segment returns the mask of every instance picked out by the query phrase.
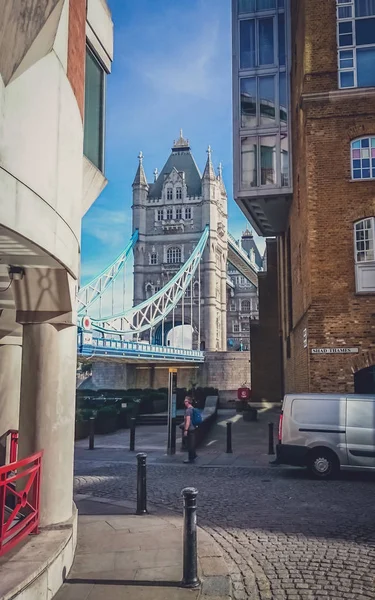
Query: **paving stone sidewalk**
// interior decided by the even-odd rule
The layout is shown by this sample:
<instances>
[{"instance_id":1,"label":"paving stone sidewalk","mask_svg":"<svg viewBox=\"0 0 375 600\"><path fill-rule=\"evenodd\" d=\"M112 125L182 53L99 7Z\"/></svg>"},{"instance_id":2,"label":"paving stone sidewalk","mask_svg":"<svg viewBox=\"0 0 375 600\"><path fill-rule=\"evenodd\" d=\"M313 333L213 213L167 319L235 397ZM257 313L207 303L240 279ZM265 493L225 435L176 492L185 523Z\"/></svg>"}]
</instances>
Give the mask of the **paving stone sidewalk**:
<instances>
[{"instance_id":1,"label":"paving stone sidewalk","mask_svg":"<svg viewBox=\"0 0 375 600\"><path fill-rule=\"evenodd\" d=\"M79 510L78 540L75 561L65 583L55 598L59 600L115 600L119 599L136 600L228 600L230 596L230 580L227 568L220 548L208 533L198 528L198 560L199 574L202 584L200 588L195 590L187 590L180 586L182 575L182 517L167 510L151 508L149 515L135 516L135 504L129 501L117 501L78 494L75 499Z\"/></svg>"},{"instance_id":2,"label":"paving stone sidewalk","mask_svg":"<svg viewBox=\"0 0 375 600\"><path fill-rule=\"evenodd\" d=\"M242 415L236 414L234 410L223 409L219 410L217 421L198 450L199 457L195 464L199 467L231 467L268 466L271 457L268 454L268 422L274 423L274 435L276 443L278 421L280 409L267 404L258 410L258 422L244 422ZM136 428L136 452L129 452L129 430L121 430L111 434L95 436L95 450L89 451L87 438L76 442L75 451L76 464L80 464L85 467L92 462L96 467L110 465L114 463L134 464L134 454L138 452L147 452L147 464L167 464L171 466L178 466L187 456L180 451L180 434L177 440L177 453L173 456L167 456L166 452L167 438L167 432L165 424L160 426L140 426ZM226 424L229 420L232 424L232 454L226 454Z\"/></svg>"}]
</instances>

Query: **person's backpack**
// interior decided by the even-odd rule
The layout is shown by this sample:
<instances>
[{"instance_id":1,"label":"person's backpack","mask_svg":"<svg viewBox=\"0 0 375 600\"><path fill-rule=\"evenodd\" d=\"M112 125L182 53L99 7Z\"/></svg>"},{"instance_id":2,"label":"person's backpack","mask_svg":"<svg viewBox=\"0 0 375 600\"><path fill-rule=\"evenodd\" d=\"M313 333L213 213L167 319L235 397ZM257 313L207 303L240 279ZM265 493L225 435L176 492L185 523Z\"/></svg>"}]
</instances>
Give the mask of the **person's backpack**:
<instances>
[{"instance_id":1,"label":"person's backpack","mask_svg":"<svg viewBox=\"0 0 375 600\"><path fill-rule=\"evenodd\" d=\"M199 426L202 422L202 417L201 413L197 408L193 408L192 419L192 423L194 427L195 427Z\"/></svg>"}]
</instances>

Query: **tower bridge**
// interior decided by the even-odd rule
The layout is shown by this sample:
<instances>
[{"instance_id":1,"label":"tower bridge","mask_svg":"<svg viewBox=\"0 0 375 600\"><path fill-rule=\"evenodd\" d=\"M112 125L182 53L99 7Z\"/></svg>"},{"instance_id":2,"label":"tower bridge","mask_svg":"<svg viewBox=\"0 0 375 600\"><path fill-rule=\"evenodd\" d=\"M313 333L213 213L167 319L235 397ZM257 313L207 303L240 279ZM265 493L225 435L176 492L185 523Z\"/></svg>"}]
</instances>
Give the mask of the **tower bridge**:
<instances>
[{"instance_id":1,"label":"tower bridge","mask_svg":"<svg viewBox=\"0 0 375 600\"><path fill-rule=\"evenodd\" d=\"M78 356L92 362L114 361L126 363L170 364L175 363L199 364L209 360L217 360L229 351L248 348L250 318L257 318L257 299L258 273L262 266L262 259L249 231L244 232L241 245L228 232L227 196L221 166L215 172L210 146L207 151L207 161L202 175L192 154L188 140L184 138L181 130L179 139L174 142L170 155L160 173L155 169L153 182L147 182L142 153L138 156L139 162L133 184L133 231L131 239L121 254L101 273L81 289L78 295ZM131 255L134 261L133 273L134 293L132 307L125 309L130 291L126 286L125 269ZM115 310L114 290L121 285L122 311ZM243 365L242 379L249 380L248 358L236 356ZM107 299L112 293L112 302Z\"/></svg>"}]
</instances>

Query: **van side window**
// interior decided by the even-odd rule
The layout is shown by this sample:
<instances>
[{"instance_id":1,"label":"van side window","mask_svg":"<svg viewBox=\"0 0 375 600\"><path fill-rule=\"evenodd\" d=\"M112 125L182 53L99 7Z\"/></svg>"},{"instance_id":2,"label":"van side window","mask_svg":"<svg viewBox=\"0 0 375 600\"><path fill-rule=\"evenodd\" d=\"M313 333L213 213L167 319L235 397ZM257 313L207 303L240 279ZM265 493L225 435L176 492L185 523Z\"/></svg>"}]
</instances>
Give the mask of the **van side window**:
<instances>
[{"instance_id":1,"label":"van side window","mask_svg":"<svg viewBox=\"0 0 375 600\"><path fill-rule=\"evenodd\" d=\"M347 426L349 427L364 428L371 429L375 428L375 402L368 401L352 400L348 399L347 406Z\"/></svg>"},{"instance_id":2,"label":"van side window","mask_svg":"<svg viewBox=\"0 0 375 600\"><path fill-rule=\"evenodd\" d=\"M295 399L292 403L292 418L298 423L302 425L312 425L325 426L329 425L336 426L340 423L345 424L345 417L346 403L345 399L329 400L321 399Z\"/></svg>"}]
</instances>

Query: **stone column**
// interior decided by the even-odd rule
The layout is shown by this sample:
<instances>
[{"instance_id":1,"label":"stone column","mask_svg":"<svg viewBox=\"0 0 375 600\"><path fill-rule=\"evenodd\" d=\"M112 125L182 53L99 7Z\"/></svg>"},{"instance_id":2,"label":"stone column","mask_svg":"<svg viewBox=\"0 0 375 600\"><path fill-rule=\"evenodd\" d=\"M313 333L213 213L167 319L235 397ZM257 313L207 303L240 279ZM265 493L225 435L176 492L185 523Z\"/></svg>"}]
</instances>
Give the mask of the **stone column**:
<instances>
[{"instance_id":1,"label":"stone column","mask_svg":"<svg viewBox=\"0 0 375 600\"><path fill-rule=\"evenodd\" d=\"M208 260L204 262L203 276L204 303L202 312L203 338L205 341L205 350L212 351L216 350L216 318L217 314L216 293L216 269L215 254L211 251L208 258Z\"/></svg>"},{"instance_id":2,"label":"stone column","mask_svg":"<svg viewBox=\"0 0 375 600\"><path fill-rule=\"evenodd\" d=\"M19 423L19 410L20 396L21 374L21 361L22 355L21 338L20 345L10 344L0 345L0 435L11 429L18 429Z\"/></svg>"},{"instance_id":3,"label":"stone column","mask_svg":"<svg viewBox=\"0 0 375 600\"><path fill-rule=\"evenodd\" d=\"M221 277L221 350L226 352L227 348L227 277L226 270L222 270ZM225 260L225 266L226 264L226 258Z\"/></svg>"},{"instance_id":4,"label":"stone column","mask_svg":"<svg viewBox=\"0 0 375 600\"><path fill-rule=\"evenodd\" d=\"M20 411L20 457L24 457L44 449L41 485L41 526L49 526L67 521L72 515L74 434L75 412L76 341L76 327L43 323L23 325L23 343Z\"/></svg>"}]
</instances>

